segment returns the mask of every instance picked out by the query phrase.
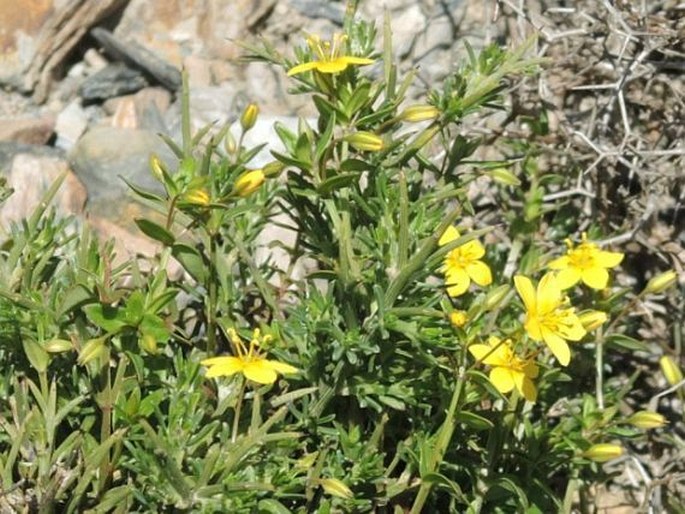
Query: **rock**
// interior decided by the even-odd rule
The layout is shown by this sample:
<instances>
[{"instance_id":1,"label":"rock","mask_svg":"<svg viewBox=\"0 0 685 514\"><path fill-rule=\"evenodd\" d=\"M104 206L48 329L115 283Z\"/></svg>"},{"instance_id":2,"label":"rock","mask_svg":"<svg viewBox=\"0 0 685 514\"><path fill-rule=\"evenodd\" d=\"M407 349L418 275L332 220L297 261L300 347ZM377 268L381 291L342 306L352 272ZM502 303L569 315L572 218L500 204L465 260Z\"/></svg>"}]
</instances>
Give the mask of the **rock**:
<instances>
[{"instance_id":1,"label":"rock","mask_svg":"<svg viewBox=\"0 0 685 514\"><path fill-rule=\"evenodd\" d=\"M114 63L109 65L89 77L81 84L79 92L84 101L92 101L105 100L110 98L132 93L140 90L148 85L148 81L142 71L133 69L122 63Z\"/></svg>"},{"instance_id":2,"label":"rock","mask_svg":"<svg viewBox=\"0 0 685 514\"><path fill-rule=\"evenodd\" d=\"M57 117L55 129L57 136L55 146L62 149L67 150L71 149L85 131L88 124L88 117L79 100L77 99L69 103L65 109L61 111Z\"/></svg>"},{"instance_id":3,"label":"rock","mask_svg":"<svg viewBox=\"0 0 685 514\"><path fill-rule=\"evenodd\" d=\"M78 215L82 213L87 197L86 190L76 176L71 172L65 158L54 156L37 155L32 153L18 153L13 158L7 177L8 185L14 189L14 193L0 207L0 226L6 226L9 221L17 222L25 218L29 217L41 200L45 193L62 173L67 173L66 177L53 202L60 216Z\"/></svg>"},{"instance_id":4,"label":"rock","mask_svg":"<svg viewBox=\"0 0 685 514\"><path fill-rule=\"evenodd\" d=\"M54 9L54 2L50 0L24 0L19 7L15 0L0 0L0 83L7 84L17 87L21 83L23 71L28 67L34 57L42 29Z\"/></svg>"},{"instance_id":5,"label":"rock","mask_svg":"<svg viewBox=\"0 0 685 514\"><path fill-rule=\"evenodd\" d=\"M55 127L55 116L51 114L30 114L12 117L0 117L0 141L13 141L28 144L43 145L47 143L53 135Z\"/></svg>"},{"instance_id":6,"label":"rock","mask_svg":"<svg viewBox=\"0 0 685 514\"><path fill-rule=\"evenodd\" d=\"M116 111L114 113L111 122L111 127L122 128L127 128L134 129L139 128L138 117L136 111L136 107L133 98L129 96L123 99L117 105Z\"/></svg>"},{"instance_id":7,"label":"rock","mask_svg":"<svg viewBox=\"0 0 685 514\"><path fill-rule=\"evenodd\" d=\"M129 189L123 179L143 188L159 192L163 189L152 175L149 168L150 155L156 154L173 169L176 161L171 151L155 133L146 130L126 128L117 128L101 126L90 129L75 145L68 158L74 171L83 182L88 192L89 203L101 201L102 207L112 211L98 214L107 217L120 214L123 205L130 202L127 196Z\"/></svg>"},{"instance_id":8,"label":"rock","mask_svg":"<svg viewBox=\"0 0 685 514\"><path fill-rule=\"evenodd\" d=\"M128 95L108 100L102 105L105 112L113 116L109 125L122 128L140 128L150 130L157 133L169 133L164 118L164 114L168 109L171 102L171 96L168 91L160 87L148 87L133 95Z\"/></svg>"},{"instance_id":9,"label":"rock","mask_svg":"<svg viewBox=\"0 0 685 514\"><path fill-rule=\"evenodd\" d=\"M310 18L323 18L331 21L335 24L339 26L343 25L345 10L342 4L335 4L313 0L290 0L290 5L302 14L303 14Z\"/></svg>"},{"instance_id":10,"label":"rock","mask_svg":"<svg viewBox=\"0 0 685 514\"><path fill-rule=\"evenodd\" d=\"M149 50L136 43L127 43L103 28L97 27L91 30L91 35L102 45L106 52L114 58L122 61L131 67L141 71L171 91L176 91L181 86L181 73L177 68L162 59Z\"/></svg>"}]
</instances>

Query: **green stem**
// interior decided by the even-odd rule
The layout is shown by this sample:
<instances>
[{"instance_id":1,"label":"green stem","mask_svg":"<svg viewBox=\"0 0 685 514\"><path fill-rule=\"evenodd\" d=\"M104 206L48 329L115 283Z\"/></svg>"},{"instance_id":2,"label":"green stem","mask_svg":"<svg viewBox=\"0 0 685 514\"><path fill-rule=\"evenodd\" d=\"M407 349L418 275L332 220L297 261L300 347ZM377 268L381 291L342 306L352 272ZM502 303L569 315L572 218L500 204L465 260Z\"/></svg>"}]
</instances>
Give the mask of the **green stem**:
<instances>
[{"instance_id":1,"label":"green stem","mask_svg":"<svg viewBox=\"0 0 685 514\"><path fill-rule=\"evenodd\" d=\"M231 442L235 444L238 434L240 417L245 391L246 383L246 379L241 379L242 381L234 414L233 424L232 425Z\"/></svg>"},{"instance_id":2,"label":"green stem","mask_svg":"<svg viewBox=\"0 0 685 514\"><path fill-rule=\"evenodd\" d=\"M210 233L209 236L209 252L210 272L207 279L206 288L208 292L208 297L206 307L207 329L207 353L211 355L217 351L217 325L216 320L217 298L217 285L219 282L217 275L217 268L216 264L217 254L217 244L216 237Z\"/></svg>"},{"instance_id":3,"label":"green stem","mask_svg":"<svg viewBox=\"0 0 685 514\"><path fill-rule=\"evenodd\" d=\"M426 469L428 473L433 473L439 468L450 442L456 426L456 419L460 405L461 396L465 383L465 369L461 366L452 396L445 420L439 430L433 450L428 460ZM420 514L431 490L432 486L430 482L422 481L417 495L411 509L410 514Z\"/></svg>"}]
</instances>

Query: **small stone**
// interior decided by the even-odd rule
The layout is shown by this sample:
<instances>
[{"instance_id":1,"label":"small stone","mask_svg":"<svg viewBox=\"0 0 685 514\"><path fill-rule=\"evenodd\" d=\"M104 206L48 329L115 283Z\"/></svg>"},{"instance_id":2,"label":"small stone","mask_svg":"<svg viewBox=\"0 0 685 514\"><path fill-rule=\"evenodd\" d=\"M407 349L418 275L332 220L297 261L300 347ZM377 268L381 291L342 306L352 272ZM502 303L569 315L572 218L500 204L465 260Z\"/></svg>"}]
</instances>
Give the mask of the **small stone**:
<instances>
[{"instance_id":1,"label":"small stone","mask_svg":"<svg viewBox=\"0 0 685 514\"><path fill-rule=\"evenodd\" d=\"M0 141L14 141L20 143L40 145L46 144L52 136L54 132L56 120L54 115L50 114L42 115L25 115L13 117L0 117Z\"/></svg>"},{"instance_id":2,"label":"small stone","mask_svg":"<svg viewBox=\"0 0 685 514\"><path fill-rule=\"evenodd\" d=\"M88 102L102 100L127 94L136 92L147 86L148 82L144 75L141 71L130 68L124 64L120 63L114 63L107 66L84 80L80 88L79 92L84 101Z\"/></svg>"},{"instance_id":3,"label":"small stone","mask_svg":"<svg viewBox=\"0 0 685 514\"><path fill-rule=\"evenodd\" d=\"M71 149L85 131L88 124L88 118L87 114L81 105L79 99L75 99L67 105L67 107L58 114L55 127L55 131L57 135L55 146L62 149L67 150Z\"/></svg>"},{"instance_id":4,"label":"small stone","mask_svg":"<svg viewBox=\"0 0 685 514\"><path fill-rule=\"evenodd\" d=\"M111 121L111 126L119 128L129 128L133 129L138 128L138 120L135 102L130 96L123 99L118 104Z\"/></svg>"}]
</instances>

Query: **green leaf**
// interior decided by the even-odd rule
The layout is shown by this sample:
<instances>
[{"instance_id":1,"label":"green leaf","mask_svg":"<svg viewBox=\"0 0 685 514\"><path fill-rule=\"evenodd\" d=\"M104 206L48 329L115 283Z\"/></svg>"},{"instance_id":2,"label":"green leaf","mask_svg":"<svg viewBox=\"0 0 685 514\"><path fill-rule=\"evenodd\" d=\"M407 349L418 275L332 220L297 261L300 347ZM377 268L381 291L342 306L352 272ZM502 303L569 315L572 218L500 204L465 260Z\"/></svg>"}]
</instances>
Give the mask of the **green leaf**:
<instances>
[{"instance_id":1,"label":"green leaf","mask_svg":"<svg viewBox=\"0 0 685 514\"><path fill-rule=\"evenodd\" d=\"M175 243L175 238L173 234L163 227L147 219L142 218L138 218L134 220L139 228L144 234L153 239L160 242L166 246L171 246Z\"/></svg>"},{"instance_id":2,"label":"green leaf","mask_svg":"<svg viewBox=\"0 0 685 514\"><path fill-rule=\"evenodd\" d=\"M494 424L489 420L481 416L471 412L465 411L460 411L456 417L457 421L464 423L470 427L476 430L488 430L494 428Z\"/></svg>"},{"instance_id":3,"label":"green leaf","mask_svg":"<svg viewBox=\"0 0 685 514\"><path fill-rule=\"evenodd\" d=\"M606 337L605 342L608 345L631 351L639 351L641 352L650 353L650 347L645 343L623 334L612 334Z\"/></svg>"},{"instance_id":4,"label":"green leaf","mask_svg":"<svg viewBox=\"0 0 685 514\"><path fill-rule=\"evenodd\" d=\"M263 499L258 502L257 507L259 514L291 514L291 511L285 507L282 503L274 499Z\"/></svg>"},{"instance_id":5,"label":"green leaf","mask_svg":"<svg viewBox=\"0 0 685 514\"><path fill-rule=\"evenodd\" d=\"M468 500L457 483L451 480L444 475L436 472L429 473L422 477L422 481L441 486L451 491L452 495L459 499L460 502L464 503L468 503Z\"/></svg>"},{"instance_id":6,"label":"green leaf","mask_svg":"<svg viewBox=\"0 0 685 514\"><path fill-rule=\"evenodd\" d=\"M108 305L98 304L91 304L85 306L83 309L86 315L91 322L105 331L109 333L116 333L123 329L127 324L126 316L122 309Z\"/></svg>"},{"instance_id":7,"label":"green leaf","mask_svg":"<svg viewBox=\"0 0 685 514\"><path fill-rule=\"evenodd\" d=\"M145 313L139 326L139 331L144 334L148 334L155 338L156 342L167 342L171 335L171 332L162 319L155 314Z\"/></svg>"},{"instance_id":8,"label":"green leaf","mask_svg":"<svg viewBox=\"0 0 685 514\"><path fill-rule=\"evenodd\" d=\"M207 277L208 271L202 256L196 248L182 243L177 243L172 246L172 255L194 279L201 283L204 283Z\"/></svg>"},{"instance_id":9,"label":"green leaf","mask_svg":"<svg viewBox=\"0 0 685 514\"><path fill-rule=\"evenodd\" d=\"M91 299L93 296L89 290L83 285L78 284L67 289L62 298L58 308L59 316L62 316Z\"/></svg>"},{"instance_id":10,"label":"green leaf","mask_svg":"<svg viewBox=\"0 0 685 514\"><path fill-rule=\"evenodd\" d=\"M318 186L317 190L321 195L326 196L332 192L332 191L346 187L355 182L359 177L359 173L347 173L334 176L325 180Z\"/></svg>"},{"instance_id":11,"label":"green leaf","mask_svg":"<svg viewBox=\"0 0 685 514\"><path fill-rule=\"evenodd\" d=\"M22 343L25 353L31 365L40 373L46 372L50 359L50 357L48 353L38 342L28 338L23 338Z\"/></svg>"}]
</instances>

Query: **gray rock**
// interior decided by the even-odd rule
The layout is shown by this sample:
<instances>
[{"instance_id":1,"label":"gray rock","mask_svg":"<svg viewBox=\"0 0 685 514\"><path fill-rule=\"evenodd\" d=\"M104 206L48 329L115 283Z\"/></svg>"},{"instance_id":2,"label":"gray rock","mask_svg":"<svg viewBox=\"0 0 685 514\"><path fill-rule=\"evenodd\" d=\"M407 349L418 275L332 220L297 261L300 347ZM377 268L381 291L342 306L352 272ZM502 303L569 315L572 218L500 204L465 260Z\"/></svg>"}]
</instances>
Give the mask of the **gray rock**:
<instances>
[{"instance_id":1,"label":"gray rock","mask_svg":"<svg viewBox=\"0 0 685 514\"><path fill-rule=\"evenodd\" d=\"M85 131L88 125L88 115L81 105L80 100L76 99L67 105L67 107L58 114L55 127L55 131L57 135L55 146L62 149L67 150L71 149Z\"/></svg>"},{"instance_id":2,"label":"gray rock","mask_svg":"<svg viewBox=\"0 0 685 514\"><path fill-rule=\"evenodd\" d=\"M290 0L291 6L301 13L310 18L323 18L331 21L337 25L342 26L344 19L345 10L342 4L334 4L327 2L323 2L315 0Z\"/></svg>"},{"instance_id":3,"label":"gray rock","mask_svg":"<svg viewBox=\"0 0 685 514\"><path fill-rule=\"evenodd\" d=\"M92 36L102 45L106 52L115 58L120 60L132 67L140 70L154 79L160 84L172 91L178 90L181 84L181 74L179 70L139 44L130 42L125 42L107 30L98 27L91 30Z\"/></svg>"},{"instance_id":4,"label":"gray rock","mask_svg":"<svg viewBox=\"0 0 685 514\"><path fill-rule=\"evenodd\" d=\"M129 189L123 179L135 185L154 191L161 192L163 187L153 178L149 168L150 155L156 154L172 168L176 161L168 147L155 133L145 130L108 127L95 127L87 132L74 147L69 156L70 162L75 172L83 182L88 192L89 203L100 201L103 207L111 209L110 214L114 215L122 208L122 204L129 202L128 197Z\"/></svg>"},{"instance_id":5,"label":"gray rock","mask_svg":"<svg viewBox=\"0 0 685 514\"><path fill-rule=\"evenodd\" d=\"M104 100L139 91L148 85L148 81L143 73L139 70L133 69L122 63L112 63L83 81L80 87L80 94L84 101L91 101Z\"/></svg>"}]
</instances>

